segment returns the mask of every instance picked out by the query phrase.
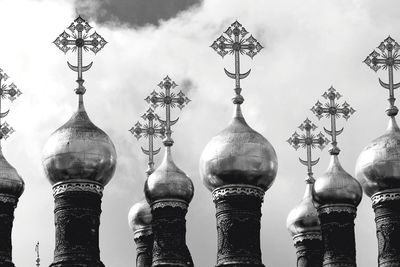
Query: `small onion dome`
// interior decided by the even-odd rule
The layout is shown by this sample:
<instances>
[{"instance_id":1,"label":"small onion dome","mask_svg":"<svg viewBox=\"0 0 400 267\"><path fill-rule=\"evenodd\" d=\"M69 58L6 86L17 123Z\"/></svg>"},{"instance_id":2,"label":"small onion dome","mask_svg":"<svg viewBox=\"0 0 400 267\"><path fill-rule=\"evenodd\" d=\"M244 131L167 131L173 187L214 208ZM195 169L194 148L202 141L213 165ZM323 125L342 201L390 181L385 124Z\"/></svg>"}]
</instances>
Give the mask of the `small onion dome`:
<instances>
[{"instance_id":1,"label":"small onion dome","mask_svg":"<svg viewBox=\"0 0 400 267\"><path fill-rule=\"evenodd\" d=\"M344 170L341 165L338 159L338 155L332 155L330 163L326 172L320 177L316 180L313 189L313 198L316 203L320 205L331 204L350 204L356 206L360 203L362 196L362 188L359 182Z\"/></svg>"},{"instance_id":2,"label":"small onion dome","mask_svg":"<svg viewBox=\"0 0 400 267\"><path fill-rule=\"evenodd\" d=\"M386 133L374 140L363 150L358 158L356 165L356 176L363 188L366 195L371 196L376 193L384 190L400 188L400 130L394 117L391 117Z\"/></svg>"},{"instance_id":3,"label":"small onion dome","mask_svg":"<svg viewBox=\"0 0 400 267\"><path fill-rule=\"evenodd\" d=\"M241 112L239 104L237 107L234 116L227 128L211 139L203 151L200 160L200 175L205 186L211 191L221 186L233 184L243 184L256 186L266 190L271 186L276 176L278 164L275 151L271 144L261 135L248 126Z\"/></svg>"},{"instance_id":4,"label":"small onion dome","mask_svg":"<svg viewBox=\"0 0 400 267\"><path fill-rule=\"evenodd\" d=\"M5 158L0 148L0 194L5 194L14 196L18 198L20 197L24 190L24 182L16 170Z\"/></svg>"},{"instance_id":5,"label":"small onion dome","mask_svg":"<svg viewBox=\"0 0 400 267\"><path fill-rule=\"evenodd\" d=\"M138 202L132 206L128 214L128 223L130 227L133 231L134 232L151 228L152 217L151 210L150 206L149 205L145 199L141 200L143 201Z\"/></svg>"},{"instance_id":6,"label":"small onion dome","mask_svg":"<svg viewBox=\"0 0 400 267\"><path fill-rule=\"evenodd\" d=\"M82 94L80 97L78 111L72 115L69 121L54 132L50 137L44 147L42 163L47 177L52 184L78 179L98 182L104 186L110 181L114 173L116 165L116 153L115 148L112 142L105 132L100 129L91 122L84 108Z\"/></svg>"},{"instance_id":7,"label":"small onion dome","mask_svg":"<svg viewBox=\"0 0 400 267\"><path fill-rule=\"evenodd\" d=\"M312 184L307 184L306 189L304 196L302 200L295 208L291 210L287 218L286 224L289 231L292 237L303 234L314 232L320 232L320 222L318 216L317 210L314 206L312 198Z\"/></svg>"},{"instance_id":8,"label":"small onion dome","mask_svg":"<svg viewBox=\"0 0 400 267\"><path fill-rule=\"evenodd\" d=\"M165 154L162 162L158 168L149 176L145 183L145 195L149 203L152 203L159 200L172 199L176 199L184 201L189 204L192 199L194 194L194 188L193 184L191 180L182 170L177 167L172 158L171 152L171 148L167 145Z\"/></svg>"}]
</instances>

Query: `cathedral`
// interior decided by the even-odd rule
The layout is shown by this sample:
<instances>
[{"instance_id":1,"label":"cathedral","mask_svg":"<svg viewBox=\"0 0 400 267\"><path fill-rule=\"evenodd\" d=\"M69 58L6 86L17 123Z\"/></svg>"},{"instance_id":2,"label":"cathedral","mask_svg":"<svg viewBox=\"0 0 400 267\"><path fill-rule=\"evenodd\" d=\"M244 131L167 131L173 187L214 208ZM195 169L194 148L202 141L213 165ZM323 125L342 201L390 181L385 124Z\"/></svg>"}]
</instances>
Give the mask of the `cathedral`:
<instances>
[{"instance_id":1,"label":"cathedral","mask_svg":"<svg viewBox=\"0 0 400 267\"><path fill-rule=\"evenodd\" d=\"M400 267L400 130L395 118L398 112L395 102L395 91L400 85L394 81L394 73L400 66L399 52L400 45L389 35L365 58L364 63L375 72L388 72L388 80L378 80L379 85L389 93L387 115L389 120L386 132L369 143L358 157L355 178L340 163L340 138L346 138L346 131L337 127L337 119L349 120L356 111L333 85L323 93L311 110L315 117L299 118L300 125L287 141L295 150L305 149L306 155L298 160L307 168L305 174L304 196L287 215L287 228L296 250L297 267L357 267L356 256L355 220L358 206L364 194L370 198L375 216L378 258L377 267ZM278 158L273 145L247 123L242 108L247 90L240 85L251 74L250 70L241 70L241 60L245 57L254 58L263 51L263 46L249 30L238 21L233 21L211 44L210 48L223 58L234 58L234 70L227 66L223 71L234 85L232 101L233 114L231 120L205 145L199 160L200 176L205 187L210 191L215 208L217 246L215 267L263 267L260 231L264 196L273 185L278 172ZM43 148L42 165L53 192L55 233L54 256L50 267L105 267L100 257L99 236L101 208L104 188L111 180L116 169L117 155L115 147L109 136L91 121L85 109L84 98L86 90L83 76L94 64L85 62L85 53L99 53L108 42L79 15L53 42L64 53L76 53L76 62L67 62L68 68L77 74L76 84L77 106L71 118L52 133ZM197 266L187 242L186 217L196 190L191 179L173 158L174 147L173 130L180 122L172 116L172 109L190 107L191 101L174 80L171 73L160 79L157 90L151 91L145 99L148 109L130 131L137 139L148 139L142 151L147 161L146 180L143 186L143 200L133 205L127 215L136 249L136 267L186 267ZM15 209L24 190L24 181L13 166L6 159L0 148L0 266L13 267L11 238ZM1 102L6 98L12 101L22 94L4 71L0 69ZM315 148L324 149L327 145L330 159L327 169L322 175L314 176L313 168L320 160L312 155ZM14 129L5 122L1 122L0 139L7 139ZM330 126L317 133L317 120L326 120ZM164 148L155 148L154 141L161 138ZM157 167L154 158L164 153L161 163ZM10 112L0 110L0 121ZM35 266L40 266L39 253Z\"/></svg>"}]
</instances>

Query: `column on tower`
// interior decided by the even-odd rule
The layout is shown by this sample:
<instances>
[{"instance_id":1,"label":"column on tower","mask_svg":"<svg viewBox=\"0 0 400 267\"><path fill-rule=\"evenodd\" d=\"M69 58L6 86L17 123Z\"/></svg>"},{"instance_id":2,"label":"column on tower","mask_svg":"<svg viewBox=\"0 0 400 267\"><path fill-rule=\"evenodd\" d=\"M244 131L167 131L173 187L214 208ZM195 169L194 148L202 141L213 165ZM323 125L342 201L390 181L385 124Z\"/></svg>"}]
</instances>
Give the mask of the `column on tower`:
<instances>
[{"instance_id":1,"label":"column on tower","mask_svg":"<svg viewBox=\"0 0 400 267\"><path fill-rule=\"evenodd\" d=\"M324 107L319 101L311 110L320 118L327 114L326 117L330 117L331 127L329 131L324 127L325 132L331 136L331 142L332 146L329 152L331 156L330 163L327 170L321 176L317 178L313 188L313 198L316 205L321 227L324 252L323 257L323 267L356 267L356 252L354 226L354 220L356 216L356 209L362 198L362 188L358 181L345 171L341 165L338 157L340 150L337 145L337 137L343 130L336 130L336 118L343 117L347 119L355 111L345 102L341 105L334 102L342 96L332 87L322 96L330 101Z\"/></svg>"},{"instance_id":2,"label":"column on tower","mask_svg":"<svg viewBox=\"0 0 400 267\"><path fill-rule=\"evenodd\" d=\"M200 159L200 174L206 187L211 191L216 208L217 231L218 237L217 266L263 266L261 255L260 240L260 231L261 207L265 192L272 184L277 172L277 158L274 149L267 139L250 127L244 119L240 106L244 100L241 94L240 80L246 78L250 72L240 73L240 55L245 54L252 57L263 48L253 36L247 36L248 32L237 20L211 46L221 57L231 52L235 57L235 74L225 70L227 76L235 80L233 104L235 105L233 118L227 128L211 139L204 149Z\"/></svg>"},{"instance_id":3,"label":"column on tower","mask_svg":"<svg viewBox=\"0 0 400 267\"><path fill-rule=\"evenodd\" d=\"M14 211L17 206L18 201L24 190L24 181L13 166L6 160L3 154L1 146L1 141L8 138L10 134L14 131L5 121L4 123L0 123L0 266L9 267L14 267L14 263L12 261L12 232L14 217ZM21 93L13 83L7 83L8 75L0 69L0 106L1 108L1 102L3 98L7 97L12 101L21 94ZM5 117L10 111L2 112L0 110L0 119Z\"/></svg>"},{"instance_id":4,"label":"column on tower","mask_svg":"<svg viewBox=\"0 0 400 267\"><path fill-rule=\"evenodd\" d=\"M375 213L376 233L378 241L378 267L400 267L400 130L397 124L395 117L398 113L398 109L395 105L394 90L400 87L400 83L394 83L393 78L393 71L398 69L400 65L400 60L396 57L400 48L399 44L389 36L363 61L373 70L377 72L381 68L388 71L388 84L379 79L380 85L388 90L389 94L389 106L385 113L389 116L389 124L385 133L366 146L359 156L356 166L356 176L363 188L366 195L372 199L372 207Z\"/></svg>"},{"instance_id":5,"label":"column on tower","mask_svg":"<svg viewBox=\"0 0 400 267\"><path fill-rule=\"evenodd\" d=\"M54 260L50 266L58 267L67 266L82 266L101 267L105 265L100 261L99 239L99 231L102 193L105 185L110 181L114 173L116 165L116 153L114 145L106 133L93 124L86 113L83 101L83 95L85 91L83 84L82 72L88 70L92 64L82 66L82 51L89 49L96 53L106 44L103 38L96 33L89 36L91 26L79 16L68 28L69 33L63 32L54 43L64 52L78 50L78 65L74 66L68 63L69 68L78 73L78 87L75 91L78 96L78 109L67 122L55 131L50 137L44 147L42 162L46 175L53 187L55 224L55 241ZM77 39L68 39L72 36Z\"/></svg>"}]
</instances>

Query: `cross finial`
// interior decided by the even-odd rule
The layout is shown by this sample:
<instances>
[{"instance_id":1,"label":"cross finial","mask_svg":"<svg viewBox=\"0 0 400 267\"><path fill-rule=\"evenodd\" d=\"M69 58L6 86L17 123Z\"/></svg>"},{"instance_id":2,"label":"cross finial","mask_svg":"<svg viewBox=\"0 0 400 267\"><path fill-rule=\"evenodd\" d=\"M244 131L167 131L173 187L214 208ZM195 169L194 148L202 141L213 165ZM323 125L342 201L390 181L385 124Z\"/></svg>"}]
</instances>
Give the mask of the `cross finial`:
<instances>
[{"instance_id":1,"label":"cross finial","mask_svg":"<svg viewBox=\"0 0 400 267\"><path fill-rule=\"evenodd\" d=\"M155 90L145 99L155 110L158 106L165 107L166 113L165 120L158 119L165 127L165 137L163 140L163 144L168 147L172 146L174 141L171 137L172 132L170 127L177 122L179 118L172 120L170 115L171 109L177 106L181 109L191 101L181 90L178 94L176 94L170 91L178 85L168 77L170 76L166 76L158 85L165 92L156 92Z\"/></svg>"},{"instance_id":2,"label":"cross finial","mask_svg":"<svg viewBox=\"0 0 400 267\"><path fill-rule=\"evenodd\" d=\"M371 53L367 57L364 61L370 68L376 72L380 69L388 70L388 76L389 82L387 83L383 82L379 77L379 82L381 86L389 90L389 99L388 99L390 106L386 111L387 115L393 117L398 114L398 108L394 104L396 99L394 96L394 90L400 87L400 83L394 84L393 79L393 70L398 70L400 66L400 60L398 52L400 49L400 45L393 39L389 36L378 46L378 50L376 49Z\"/></svg>"},{"instance_id":3,"label":"cross finial","mask_svg":"<svg viewBox=\"0 0 400 267\"><path fill-rule=\"evenodd\" d=\"M22 94L21 92L13 82L10 83L6 82L8 80L9 76L1 69L0 70L0 149L1 147L1 139L7 139L14 131L15 130L6 123L8 122L1 123L1 119L7 116L9 112L9 110L5 111L6 112L1 112L1 102L6 96L9 100L13 101L19 96Z\"/></svg>"},{"instance_id":4,"label":"cross finial","mask_svg":"<svg viewBox=\"0 0 400 267\"><path fill-rule=\"evenodd\" d=\"M78 87L75 91L77 94L82 95L87 91L83 85L84 81L82 77L82 73L90 69L93 63L93 62L83 67L83 50L87 51L90 50L95 54L101 50L107 43L102 36L101 36L96 32L90 33L92 28L80 15L71 24L67 29L67 30L60 34L57 38L53 43L62 51L65 53L72 49L73 52L77 51L77 67L67 62L70 69L78 73L78 77L76 81L78 83Z\"/></svg>"},{"instance_id":5,"label":"cross finial","mask_svg":"<svg viewBox=\"0 0 400 267\"><path fill-rule=\"evenodd\" d=\"M336 130L336 119L342 117L347 120L355 111L346 101L340 105L335 101L342 97L332 86L321 96L330 101L323 104L319 101L310 109L320 120L324 116L328 118L329 116L331 119L331 130L327 130L324 126L324 131L331 136L331 140L332 148L328 151L333 155L337 155L340 153L340 149L337 146L337 141L336 137L343 132L343 128L340 130Z\"/></svg>"},{"instance_id":6,"label":"cross finial","mask_svg":"<svg viewBox=\"0 0 400 267\"><path fill-rule=\"evenodd\" d=\"M149 108L142 116L142 119L145 121L142 125L139 121L129 130L138 140L142 137L147 138L149 142L147 150L141 147L143 153L149 156L148 163L148 168L145 173L149 176L154 170L154 155L159 154L160 148L154 150L153 146L154 138L163 137L165 136L165 127L161 122L160 126L157 122L159 119L158 115L154 113L153 109Z\"/></svg>"},{"instance_id":7,"label":"cross finial","mask_svg":"<svg viewBox=\"0 0 400 267\"><path fill-rule=\"evenodd\" d=\"M40 266L40 262L39 247L39 241L38 241L35 246L35 250L37 258L36 256L36 266L38 267Z\"/></svg>"},{"instance_id":8,"label":"cross finial","mask_svg":"<svg viewBox=\"0 0 400 267\"><path fill-rule=\"evenodd\" d=\"M312 166L316 165L319 161L319 158L315 160L312 160L312 154L311 156L312 149L318 146L321 150L330 142L321 132L316 135L310 132L315 130L318 127L314 124L307 118L298 128L306 133L301 135L296 132L286 141L297 150L300 146L307 149L307 160L302 160L304 159L299 158L300 163L307 166L307 172L308 176L306 180L307 183L312 183L315 181L313 177Z\"/></svg>"},{"instance_id":9,"label":"cross finial","mask_svg":"<svg viewBox=\"0 0 400 267\"><path fill-rule=\"evenodd\" d=\"M240 80L246 78L250 73L251 69L245 73L240 73L240 55L245 54L252 58L264 47L251 35L246 38L248 34L247 30L236 20L219 38L215 40L211 46L217 53L223 57L227 54L234 54L235 58L235 73L230 72L224 68L224 70L227 76L235 80L235 91L236 95L233 99L233 104L242 104L244 100L243 96L241 94Z\"/></svg>"}]
</instances>

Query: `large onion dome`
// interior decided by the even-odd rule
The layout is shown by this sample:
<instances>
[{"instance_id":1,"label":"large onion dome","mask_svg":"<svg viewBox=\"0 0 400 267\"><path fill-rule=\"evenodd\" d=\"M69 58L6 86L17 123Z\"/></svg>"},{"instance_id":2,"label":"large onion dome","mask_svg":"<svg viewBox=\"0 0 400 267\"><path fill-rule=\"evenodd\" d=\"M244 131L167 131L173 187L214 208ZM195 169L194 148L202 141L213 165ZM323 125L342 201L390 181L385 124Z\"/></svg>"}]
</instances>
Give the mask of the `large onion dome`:
<instances>
[{"instance_id":1,"label":"large onion dome","mask_svg":"<svg viewBox=\"0 0 400 267\"><path fill-rule=\"evenodd\" d=\"M316 233L320 233L320 222L318 216L317 210L314 206L312 196L312 183L307 184L305 193L303 198L299 204L294 208L290 212L287 218L286 224L287 228L292 236L293 237L300 235L314 232Z\"/></svg>"},{"instance_id":2,"label":"large onion dome","mask_svg":"<svg viewBox=\"0 0 400 267\"><path fill-rule=\"evenodd\" d=\"M339 162L338 155L334 154L331 156L331 160L327 170L323 175L316 180L313 189L313 197L315 202L320 205L331 204L350 204L356 206L359 204L362 198L362 188L359 182L344 170Z\"/></svg>"},{"instance_id":3,"label":"large onion dome","mask_svg":"<svg viewBox=\"0 0 400 267\"><path fill-rule=\"evenodd\" d=\"M363 188L366 195L371 196L376 193L384 190L400 188L400 158L399 154L400 148L400 130L394 117L391 117L389 123L386 133L372 141L361 153L357 161L356 168L356 176Z\"/></svg>"},{"instance_id":4,"label":"large onion dome","mask_svg":"<svg viewBox=\"0 0 400 267\"><path fill-rule=\"evenodd\" d=\"M14 196L18 199L20 197L24 190L24 182L16 170L5 158L0 148L0 194L5 194Z\"/></svg>"},{"instance_id":5,"label":"large onion dome","mask_svg":"<svg viewBox=\"0 0 400 267\"><path fill-rule=\"evenodd\" d=\"M114 145L106 133L93 124L90 120L86 112L83 104L82 95L79 95L79 104L78 109L67 122L53 133L48 140L44 147L42 163L47 177L52 184L78 179L91 181L100 183L104 186L109 182L114 173L116 165L116 153Z\"/></svg>"},{"instance_id":6,"label":"large onion dome","mask_svg":"<svg viewBox=\"0 0 400 267\"><path fill-rule=\"evenodd\" d=\"M133 231L135 233L139 231L146 230L150 229L151 227L152 218L151 209L149 205L145 199L141 200L143 201L138 202L132 206L128 214L128 223L130 227Z\"/></svg>"},{"instance_id":7,"label":"large onion dome","mask_svg":"<svg viewBox=\"0 0 400 267\"><path fill-rule=\"evenodd\" d=\"M200 160L200 174L203 180L204 185L211 191L221 186L233 184L243 184L256 186L266 190L271 186L276 176L278 164L276 154L274 149L268 140L248 126L241 112L239 104L237 105L234 116L227 128L211 139L203 151Z\"/></svg>"},{"instance_id":8,"label":"large onion dome","mask_svg":"<svg viewBox=\"0 0 400 267\"><path fill-rule=\"evenodd\" d=\"M166 146L165 154L162 162L158 168L149 176L145 183L145 195L149 203L152 203L159 200L172 199L184 201L189 204L193 197L194 193L194 188L193 184L191 180L182 170L177 167L172 158L170 146Z\"/></svg>"}]
</instances>

